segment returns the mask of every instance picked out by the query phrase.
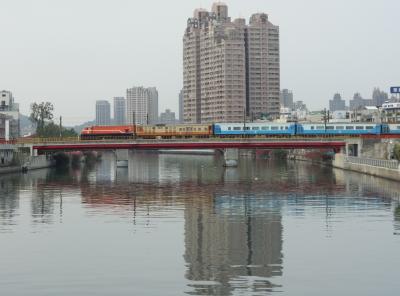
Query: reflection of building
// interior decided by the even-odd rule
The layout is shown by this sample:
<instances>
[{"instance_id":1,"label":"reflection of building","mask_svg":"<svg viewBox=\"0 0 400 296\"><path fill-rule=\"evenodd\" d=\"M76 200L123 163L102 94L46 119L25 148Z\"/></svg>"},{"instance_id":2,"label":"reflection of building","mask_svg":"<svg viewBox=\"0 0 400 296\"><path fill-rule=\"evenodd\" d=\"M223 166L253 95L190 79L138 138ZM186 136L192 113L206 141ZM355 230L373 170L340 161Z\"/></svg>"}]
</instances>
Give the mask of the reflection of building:
<instances>
[{"instance_id":1,"label":"reflection of building","mask_svg":"<svg viewBox=\"0 0 400 296\"><path fill-rule=\"evenodd\" d=\"M11 225L15 223L14 218L18 214L16 213L19 208L19 191L18 186L20 175L14 176L7 176L1 177L0 184L0 230L2 225L6 226Z\"/></svg>"},{"instance_id":2,"label":"reflection of building","mask_svg":"<svg viewBox=\"0 0 400 296\"><path fill-rule=\"evenodd\" d=\"M253 214L260 206L257 201L249 197L237 198L220 196L215 198L203 198L194 200L195 204L186 203L185 212L185 253L184 257L188 265L186 276L188 280L201 282L210 281L215 281L218 285L211 285L207 290L208 295L230 295L236 289L241 289L232 285L232 281L237 280L241 277L255 276L260 279L252 284L253 288L269 290L273 286L270 277L282 275L282 229L281 216L279 208L266 211L259 215ZM191 283L190 286L196 290L195 294L201 294L200 291L204 289L204 284Z\"/></svg>"},{"instance_id":3,"label":"reflection of building","mask_svg":"<svg viewBox=\"0 0 400 296\"><path fill-rule=\"evenodd\" d=\"M134 151L130 150L128 156L128 169L129 181L135 183L148 183L155 182L159 181L159 172L160 168L159 159L159 154L150 152L142 151Z\"/></svg>"}]
</instances>

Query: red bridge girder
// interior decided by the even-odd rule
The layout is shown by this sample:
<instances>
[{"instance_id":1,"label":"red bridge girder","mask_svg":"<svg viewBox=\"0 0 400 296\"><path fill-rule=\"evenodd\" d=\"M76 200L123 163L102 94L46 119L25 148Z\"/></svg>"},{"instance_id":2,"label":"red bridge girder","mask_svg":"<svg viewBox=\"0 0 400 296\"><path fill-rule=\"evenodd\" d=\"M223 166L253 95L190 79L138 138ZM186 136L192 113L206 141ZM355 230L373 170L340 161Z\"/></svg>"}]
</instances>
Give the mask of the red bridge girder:
<instances>
[{"instance_id":1,"label":"red bridge girder","mask_svg":"<svg viewBox=\"0 0 400 296\"><path fill-rule=\"evenodd\" d=\"M345 142L323 141L281 141L272 142L265 141L267 142L170 142L164 143L160 142L156 143L87 143L61 144L46 144L34 145L33 148L39 151L56 151L60 150L64 151L69 150L79 151L84 150L104 150L127 149L149 150L170 149L178 150L203 149L226 149L230 148L243 149L330 149L339 150L346 145Z\"/></svg>"}]
</instances>

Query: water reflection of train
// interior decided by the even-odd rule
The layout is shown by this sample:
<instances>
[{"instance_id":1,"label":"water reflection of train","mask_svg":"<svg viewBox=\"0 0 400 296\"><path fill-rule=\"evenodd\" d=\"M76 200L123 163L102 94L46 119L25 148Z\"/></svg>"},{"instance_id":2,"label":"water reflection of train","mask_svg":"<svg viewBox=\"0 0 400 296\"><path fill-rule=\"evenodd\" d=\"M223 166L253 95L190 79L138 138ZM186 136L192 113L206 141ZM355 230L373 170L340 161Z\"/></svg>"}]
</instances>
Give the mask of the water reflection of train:
<instances>
[{"instance_id":1,"label":"water reflection of train","mask_svg":"<svg viewBox=\"0 0 400 296\"><path fill-rule=\"evenodd\" d=\"M400 135L400 125L390 124L358 123L326 123L328 124L318 123L311 124L303 123L216 123L211 125L204 124L156 125L152 125L98 126L93 126L85 128L81 133L81 138L85 140L94 140L110 138L121 139L125 139L136 138L140 139L175 138L188 138L235 137L239 136L256 137L285 136L353 136L376 135Z\"/></svg>"}]
</instances>

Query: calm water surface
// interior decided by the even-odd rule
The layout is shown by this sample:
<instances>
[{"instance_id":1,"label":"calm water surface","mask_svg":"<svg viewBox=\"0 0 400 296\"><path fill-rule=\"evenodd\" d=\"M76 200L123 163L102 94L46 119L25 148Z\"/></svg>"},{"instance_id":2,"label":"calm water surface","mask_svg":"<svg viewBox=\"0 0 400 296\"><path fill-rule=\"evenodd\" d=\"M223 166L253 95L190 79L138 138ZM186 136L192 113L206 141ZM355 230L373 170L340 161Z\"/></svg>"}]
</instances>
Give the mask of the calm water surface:
<instances>
[{"instance_id":1,"label":"calm water surface","mask_svg":"<svg viewBox=\"0 0 400 296\"><path fill-rule=\"evenodd\" d=\"M248 295L398 295L400 290L400 209L399 205L400 187L398 183L309 164L245 159L241 161L239 168L223 169L220 158L211 156L167 155L152 153L136 153L130 155L129 168L117 168L112 154L105 154L101 163L64 170L42 170L25 175L0 176L0 295Z\"/></svg>"}]
</instances>

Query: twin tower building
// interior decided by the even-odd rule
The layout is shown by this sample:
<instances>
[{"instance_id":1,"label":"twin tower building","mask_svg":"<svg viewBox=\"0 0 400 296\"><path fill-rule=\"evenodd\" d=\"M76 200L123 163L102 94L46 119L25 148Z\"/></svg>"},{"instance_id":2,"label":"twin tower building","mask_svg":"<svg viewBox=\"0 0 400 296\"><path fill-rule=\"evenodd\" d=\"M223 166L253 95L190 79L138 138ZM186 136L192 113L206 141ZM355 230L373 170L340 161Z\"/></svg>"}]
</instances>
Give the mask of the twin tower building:
<instances>
[{"instance_id":1,"label":"twin tower building","mask_svg":"<svg viewBox=\"0 0 400 296\"><path fill-rule=\"evenodd\" d=\"M264 13L252 14L248 25L245 19L239 18L232 21L228 13L228 5L218 2L213 4L211 11L196 8L193 18L189 18L183 39L183 115L185 123L241 122L244 120L273 119L279 116L280 108L280 66L279 27L272 24L268 19L268 15Z\"/></svg>"}]
</instances>

